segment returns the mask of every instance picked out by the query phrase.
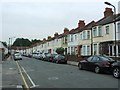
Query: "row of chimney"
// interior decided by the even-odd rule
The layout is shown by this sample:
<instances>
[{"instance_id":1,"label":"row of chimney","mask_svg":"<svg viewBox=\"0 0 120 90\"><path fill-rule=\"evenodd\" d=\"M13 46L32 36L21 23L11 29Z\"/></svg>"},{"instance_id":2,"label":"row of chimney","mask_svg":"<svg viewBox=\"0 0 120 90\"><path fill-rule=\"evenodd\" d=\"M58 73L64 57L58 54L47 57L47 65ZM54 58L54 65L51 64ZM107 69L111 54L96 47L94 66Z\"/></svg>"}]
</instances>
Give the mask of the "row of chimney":
<instances>
[{"instance_id":1,"label":"row of chimney","mask_svg":"<svg viewBox=\"0 0 120 90\"><path fill-rule=\"evenodd\" d=\"M104 15L104 17L109 17L107 16L113 15L113 13L112 8L105 8ZM78 24L78 28L82 28L86 25L85 24L84 20L79 20ZM70 32L69 31L66 27L64 30L64 33L62 34L66 34ZM57 37L59 34L56 32L54 35L54 37ZM52 38L51 36L47 36L49 37L47 38L48 40ZM46 39L44 37L43 41L47 40Z\"/></svg>"}]
</instances>

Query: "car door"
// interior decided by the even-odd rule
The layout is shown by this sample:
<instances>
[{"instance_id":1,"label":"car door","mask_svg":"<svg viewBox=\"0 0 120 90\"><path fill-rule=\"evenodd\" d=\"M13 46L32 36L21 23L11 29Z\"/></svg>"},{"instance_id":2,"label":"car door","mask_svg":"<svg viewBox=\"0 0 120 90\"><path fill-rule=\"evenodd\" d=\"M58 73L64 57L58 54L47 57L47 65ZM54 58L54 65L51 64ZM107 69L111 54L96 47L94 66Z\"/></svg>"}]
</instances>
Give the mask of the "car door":
<instances>
[{"instance_id":1,"label":"car door","mask_svg":"<svg viewBox=\"0 0 120 90\"><path fill-rule=\"evenodd\" d=\"M84 63L83 61L83 65L84 69L90 70L90 67L89 69L91 61L93 57L92 55L91 57L89 57Z\"/></svg>"},{"instance_id":2,"label":"car door","mask_svg":"<svg viewBox=\"0 0 120 90\"><path fill-rule=\"evenodd\" d=\"M94 56L90 62L89 63L89 68L90 70L94 70L96 63L98 63L99 59L99 57L98 56Z\"/></svg>"}]
</instances>

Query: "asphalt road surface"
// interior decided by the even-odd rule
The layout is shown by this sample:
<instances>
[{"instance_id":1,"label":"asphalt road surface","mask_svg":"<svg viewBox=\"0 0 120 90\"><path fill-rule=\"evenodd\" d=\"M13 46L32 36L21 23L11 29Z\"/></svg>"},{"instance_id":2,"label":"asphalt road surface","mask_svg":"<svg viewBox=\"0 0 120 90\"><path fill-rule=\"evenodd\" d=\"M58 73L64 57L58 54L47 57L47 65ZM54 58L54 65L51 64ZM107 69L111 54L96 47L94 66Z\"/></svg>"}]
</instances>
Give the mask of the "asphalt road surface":
<instances>
[{"instance_id":1,"label":"asphalt road surface","mask_svg":"<svg viewBox=\"0 0 120 90\"><path fill-rule=\"evenodd\" d=\"M18 71L22 70L21 71L23 75L23 77L21 78L20 74L18 77L17 74L16 75L15 70L14 72L17 78L18 78L15 82L18 82L22 84L24 83L25 85L31 88L118 88L119 84L118 79L113 78L113 76L109 74L97 74L93 72L89 71L82 70L78 70L78 67L70 65L64 64L59 64L48 62L43 61L31 58L25 57L23 57L23 60L21 60L17 61L17 62L14 61L12 60L8 62L14 62L14 66L16 62L16 64L17 65L13 68ZM20 70L19 70L17 66L19 65L20 66ZM24 79L24 82L22 82L21 81L23 81ZM10 65L9 68L10 70ZM18 65L17 64L18 62ZM21 79L19 80L18 79Z\"/></svg>"}]
</instances>

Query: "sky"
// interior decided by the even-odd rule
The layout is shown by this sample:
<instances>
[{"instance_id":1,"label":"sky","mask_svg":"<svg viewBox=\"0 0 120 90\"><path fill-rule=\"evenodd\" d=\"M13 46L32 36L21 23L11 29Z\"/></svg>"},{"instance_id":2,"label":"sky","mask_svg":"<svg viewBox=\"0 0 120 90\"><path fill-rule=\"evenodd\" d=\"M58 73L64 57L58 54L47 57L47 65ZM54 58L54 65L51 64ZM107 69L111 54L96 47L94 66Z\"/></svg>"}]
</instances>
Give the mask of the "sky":
<instances>
[{"instance_id":1,"label":"sky","mask_svg":"<svg viewBox=\"0 0 120 90\"><path fill-rule=\"evenodd\" d=\"M92 20L96 21L102 18L104 15L103 13L106 7L111 7L104 4L104 3L106 0L72 0L1 0L0 5L0 13L1 11L0 20L0 41L4 41L8 43L10 37L11 39L12 37L13 43L16 38L28 38L29 40L34 39L38 39L42 40L44 38L48 38L46 37L51 36L53 37L55 32L58 32L59 34L63 33L64 28L68 28L70 30L77 27L79 19L80 20L84 20L86 24L92 21ZM115 6L118 12L118 1L120 0L107 0L111 3Z\"/></svg>"}]
</instances>

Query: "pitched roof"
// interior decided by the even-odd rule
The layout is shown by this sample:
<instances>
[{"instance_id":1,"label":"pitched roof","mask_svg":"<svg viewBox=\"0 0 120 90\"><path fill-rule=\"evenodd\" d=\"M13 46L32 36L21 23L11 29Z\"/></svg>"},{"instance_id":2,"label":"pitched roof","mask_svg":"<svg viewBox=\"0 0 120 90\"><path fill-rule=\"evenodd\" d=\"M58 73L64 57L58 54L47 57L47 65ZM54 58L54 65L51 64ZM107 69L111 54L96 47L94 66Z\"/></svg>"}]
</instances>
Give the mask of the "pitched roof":
<instances>
[{"instance_id":1,"label":"pitched roof","mask_svg":"<svg viewBox=\"0 0 120 90\"><path fill-rule=\"evenodd\" d=\"M91 21L91 22L84 26L86 27L82 28L82 30L89 30L95 25L95 21Z\"/></svg>"},{"instance_id":2,"label":"pitched roof","mask_svg":"<svg viewBox=\"0 0 120 90\"><path fill-rule=\"evenodd\" d=\"M119 12L117 19L116 17L116 21L120 21L120 14Z\"/></svg>"},{"instance_id":3,"label":"pitched roof","mask_svg":"<svg viewBox=\"0 0 120 90\"><path fill-rule=\"evenodd\" d=\"M120 14L116 14L116 15L117 16L113 15L106 17L104 17L96 22L96 25L103 25L108 24L114 22L116 16L116 19L120 20Z\"/></svg>"},{"instance_id":4,"label":"pitched roof","mask_svg":"<svg viewBox=\"0 0 120 90\"><path fill-rule=\"evenodd\" d=\"M84 26L85 27L73 29L68 33L70 34L74 34L80 32L84 31L82 30L87 30L91 29L94 24L95 26L95 21L91 21L91 22Z\"/></svg>"}]
</instances>

